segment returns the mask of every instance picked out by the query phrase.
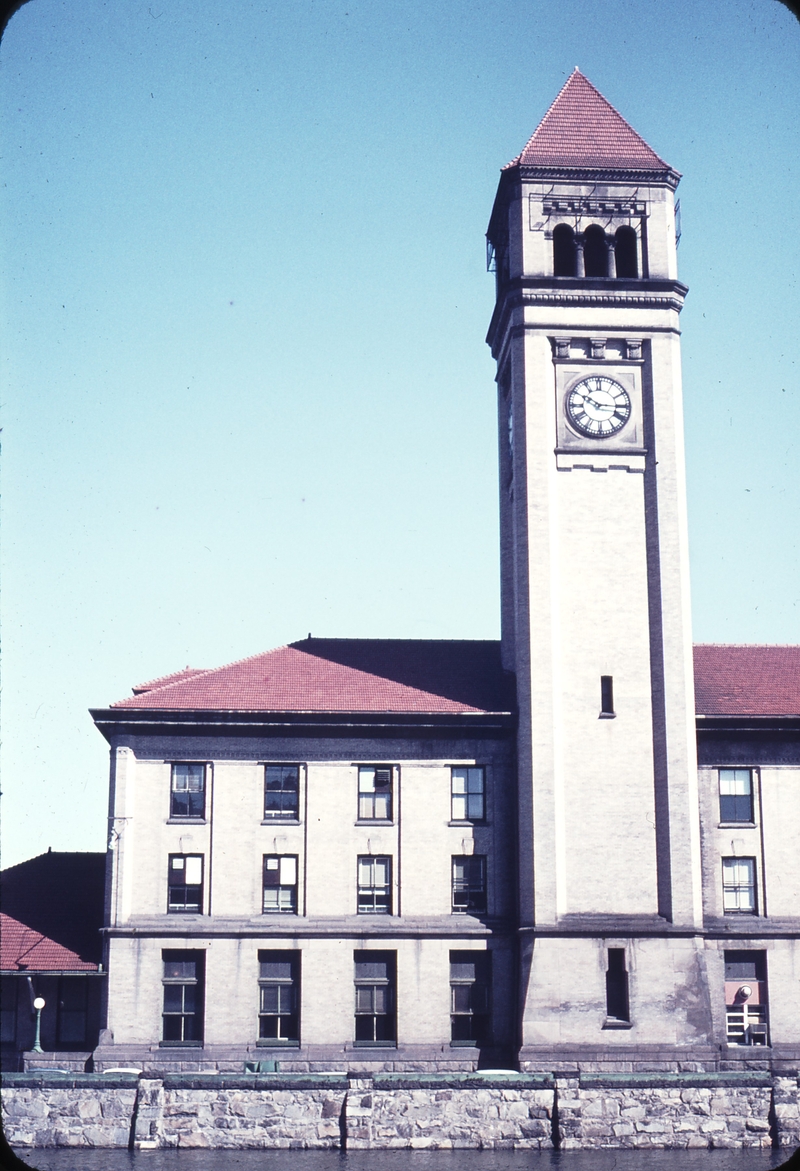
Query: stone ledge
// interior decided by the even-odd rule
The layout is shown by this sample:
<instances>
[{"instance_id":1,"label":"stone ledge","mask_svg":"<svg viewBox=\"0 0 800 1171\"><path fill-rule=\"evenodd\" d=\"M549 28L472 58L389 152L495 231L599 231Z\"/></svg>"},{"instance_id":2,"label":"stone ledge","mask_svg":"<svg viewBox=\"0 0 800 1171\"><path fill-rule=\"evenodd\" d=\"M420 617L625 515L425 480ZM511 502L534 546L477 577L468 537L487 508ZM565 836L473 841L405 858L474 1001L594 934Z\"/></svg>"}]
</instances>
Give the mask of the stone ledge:
<instances>
[{"instance_id":1,"label":"stone ledge","mask_svg":"<svg viewBox=\"0 0 800 1171\"><path fill-rule=\"evenodd\" d=\"M413 1089L512 1089L516 1090L552 1088L555 1083L551 1074L522 1074L512 1073L486 1076L478 1072L474 1073L452 1074L372 1074L372 1085L375 1090Z\"/></svg>"},{"instance_id":2,"label":"stone ledge","mask_svg":"<svg viewBox=\"0 0 800 1171\"><path fill-rule=\"evenodd\" d=\"M744 1071L667 1073L610 1073L606 1074L580 1073L579 1084L582 1089L629 1089L634 1090L651 1088L655 1089L684 1088L754 1088L772 1085L773 1079L769 1071L748 1070Z\"/></svg>"},{"instance_id":3,"label":"stone ledge","mask_svg":"<svg viewBox=\"0 0 800 1171\"><path fill-rule=\"evenodd\" d=\"M165 1090L177 1089L240 1090L287 1090L348 1089L349 1084L347 1075L342 1073L297 1074L285 1073L268 1073L235 1075L212 1073L159 1073L149 1070L145 1076L148 1081L162 1081Z\"/></svg>"},{"instance_id":4,"label":"stone ledge","mask_svg":"<svg viewBox=\"0 0 800 1171\"><path fill-rule=\"evenodd\" d=\"M139 1073L113 1074L91 1073L60 1073L54 1070L43 1070L34 1072L2 1073L2 1085L7 1088L23 1089L27 1088L38 1089L136 1089L139 1078Z\"/></svg>"}]
</instances>

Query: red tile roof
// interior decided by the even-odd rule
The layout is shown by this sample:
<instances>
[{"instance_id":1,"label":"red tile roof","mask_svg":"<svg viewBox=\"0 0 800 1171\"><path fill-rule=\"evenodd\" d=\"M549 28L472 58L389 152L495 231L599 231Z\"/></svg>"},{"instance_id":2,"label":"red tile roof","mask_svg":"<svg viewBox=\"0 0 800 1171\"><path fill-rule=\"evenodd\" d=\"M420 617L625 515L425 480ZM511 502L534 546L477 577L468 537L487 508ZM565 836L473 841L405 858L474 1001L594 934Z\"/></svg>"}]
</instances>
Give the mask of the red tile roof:
<instances>
[{"instance_id":1,"label":"red tile roof","mask_svg":"<svg viewBox=\"0 0 800 1171\"><path fill-rule=\"evenodd\" d=\"M138 695L168 684L185 680L204 673L206 669L199 669L187 667L185 669L139 684L133 686L132 690L134 695Z\"/></svg>"},{"instance_id":2,"label":"red tile roof","mask_svg":"<svg viewBox=\"0 0 800 1171\"><path fill-rule=\"evenodd\" d=\"M212 670L186 670L153 682L146 691L137 686L134 696L112 705L114 709L324 712L467 713L510 711L514 709L513 678L501 668L499 643L487 641L308 639ZM700 645L695 647L696 710L701 715L800 716L800 646Z\"/></svg>"},{"instance_id":3,"label":"red tile roof","mask_svg":"<svg viewBox=\"0 0 800 1171\"><path fill-rule=\"evenodd\" d=\"M699 715L766 716L800 716L800 645L708 644L694 646L696 709Z\"/></svg>"},{"instance_id":4,"label":"red tile roof","mask_svg":"<svg viewBox=\"0 0 800 1171\"><path fill-rule=\"evenodd\" d=\"M508 166L522 165L550 167L652 170L664 171L671 169L648 145L576 67L521 153Z\"/></svg>"},{"instance_id":5,"label":"red tile roof","mask_svg":"<svg viewBox=\"0 0 800 1171\"><path fill-rule=\"evenodd\" d=\"M459 713L513 710L513 678L501 668L499 642L479 641L314 639L275 649L214 670L210 670L158 686L112 705L114 709L334 712Z\"/></svg>"},{"instance_id":6,"label":"red tile roof","mask_svg":"<svg viewBox=\"0 0 800 1171\"><path fill-rule=\"evenodd\" d=\"M0 969L6 972L13 971L97 971L97 964L85 962L74 952L4 913L0 913Z\"/></svg>"}]
</instances>

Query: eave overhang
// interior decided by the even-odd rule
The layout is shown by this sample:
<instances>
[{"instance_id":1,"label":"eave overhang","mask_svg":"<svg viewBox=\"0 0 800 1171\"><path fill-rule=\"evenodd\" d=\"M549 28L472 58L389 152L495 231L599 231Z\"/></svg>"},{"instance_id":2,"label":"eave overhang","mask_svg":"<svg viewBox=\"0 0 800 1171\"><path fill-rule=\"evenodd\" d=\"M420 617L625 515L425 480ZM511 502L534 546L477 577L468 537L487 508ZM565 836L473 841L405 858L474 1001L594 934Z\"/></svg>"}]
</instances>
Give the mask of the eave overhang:
<instances>
[{"instance_id":1,"label":"eave overhang","mask_svg":"<svg viewBox=\"0 0 800 1171\"><path fill-rule=\"evenodd\" d=\"M758 715L736 715L696 714L696 724L698 735L727 733L766 734L772 735L789 734L795 735L800 734L800 716Z\"/></svg>"},{"instance_id":2,"label":"eave overhang","mask_svg":"<svg viewBox=\"0 0 800 1171\"><path fill-rule=\"evenodd\" d=\"M449 713L433 712L371 712L251 711L125 709L90 709L90 714L99 730L110 743L121 737L146 735L221 734L248 737L304 736L365 737L413 736L426 738L453 735L508 738L516 731L517 714L510 711L489 712L475 711Z\"/></svg>"}]
</instances>

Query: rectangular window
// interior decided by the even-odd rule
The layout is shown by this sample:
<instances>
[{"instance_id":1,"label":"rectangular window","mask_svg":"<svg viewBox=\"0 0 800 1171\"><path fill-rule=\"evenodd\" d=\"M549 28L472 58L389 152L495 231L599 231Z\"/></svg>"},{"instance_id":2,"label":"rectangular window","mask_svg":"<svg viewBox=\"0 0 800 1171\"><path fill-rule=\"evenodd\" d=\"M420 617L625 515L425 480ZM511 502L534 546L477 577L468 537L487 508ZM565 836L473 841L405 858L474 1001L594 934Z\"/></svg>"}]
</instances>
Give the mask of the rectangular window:
<instances>
[{"instance_id":1,"label":"rectangular window","mask_svg":"<svg viewBox=\"0 0 800 1171\"><path fill-rule=\"evenodd\" d=\"M481 1046L489 1043L489 1029L490 957L488 953L450 951L451 1028L451 1044L455 1046Z\"/></svg>"},{"instance_id":2,"label":"rectangular window","mask_svg":"<svg viewBox=\"0 0 800 1171\"><path fill-rule=\"evenodd\" d=\"M724 822L753 822L753 798L752 769L719 769L719 780L720 820Z\"/></svg>"},{"instance_id":3,"label":"rectangular window","mask_svg":"<svg viewBox=\"0 0 800 1171\"><path fill-rule=\"evenodd\" d=\"M359 914L392 914L391 883L391 858L386 856L359 856L357 869L358 895L357 909Z\"/></svg>"},{"instance_id":4,"label":"rectangular window","mask_svg":"<svg viewBox=\"0 0 800 1171\"><path fill-rule=\"evenodd\" d=\"M723 909L725 913L756 913L755 858L722 858L723 876Z\"/></svg>"},{"instance_id":5,"label":"rectangular window","mask_svg":"<svg viewBox=\"0 0 800 1171\"><path fill-rule=\"evenodd\" d=\"M753 950L729 951L724 952L727 1043L731 1045L768 1045L766 952Z\"/></svg>"},{"instance_id":6,"label":"rectangular window","mask_svg":"<svg viewBox=\"0 0 800 1171\"><path fill-rule=\"evenodd\" d=\"M168 883L168 912L202 914L203 906L203 855L174 854L169 856Z\"/></svg>"},{"instance_id":7,"label":"rectangular window","mask_svg":"<svg viewBox=\"0 0 800 1171\"><path fill-rule=\"evenodd\" d=\"M203 1023L203 991L204 957L203 952L178 951L164 951L162 955L163 965L163 1013L162 1044L187 1045L202 1045Z\"/></svg>"},{"instance_id":8,"label":"rectangular window","mask_svg":"<svg viewBox=\"0 0 800 1171\"><path fill-rule=\"evenodd\" d=\"M606 1010L607 1018L611 1021L630 1022L628 987L628 975L626 968L624 948L609 948L607 952L608 965L606 973Z\"/></svg>"},{"instance_id":9,"label":"rectangular window","mask_svg":"<svg viewBox=\"0 0 800 1171\"><path fill-rule=\"evenodd\" d=\"M265 787L264 820L297 820L299 816L299 788L300 766L295 764L266 764L265 769Z\"/></svg>"},{"instance_id":10,"label":"rectangular window","mask_svg":"<svg viewBox=\"0 0 800 1171\"><path fill-rule=\"evenodd\" d=\"M482 855L452 856L452 912L485 913L487 908L486 858Z\"/></svg>"},{"instance_id":11,"label":"rectangular window","mask_svg":"<svg viewBox=\"0 0 800 1171\"><path fill-rule=\"evenodd\" d=\"M205 811L205 782L206 766L202 764L177 763L172 765L171 778L171 803L170 816L173 818L188 817L204 819Z\"/></svg>"},{"instance_id":12,"label":"rectangular window","mask_svg":"<svg viewBox=\"0 0 800 1171\"><path fill-rule=\"evenodd\" d=\"M362 1046L396 1045L395 1015L395 990L396 952L354 952L355 974L355 1045Z\"/></svg>"},{"instance_id":13,"label":"rectangular window","mask_svg":"<svg viewBox=\"0 0 800 1171\"><path fill-rule=\"evenodd\" d=\"M17 993L19 982L17 977L3 976L0 980L0 1043L7 1045L15 1044L16 1039L17 1003Z\"/></svg>"},{"instance_id":14,"label":"rectangular window","mask_svg":"<svg viewBox=\"0 0 800 1171\"><path fill-rule=\"evenodd\" d=\"M80 1048L86 1043L87 1030L88 978L76 977L60 977L58 988L57 1039L60 1045L69 1045Z\"/></svg>"},{"instance_id":15,"label":"rectangular window","mask_svg":"<svg viewBox=\"0 0 800 1171\"><path fill-rule=\"evenodd\" d=\"M601 713L604 715L614 715L613 676L602 675L601 678Z\"/></svg>"},{"instance_id":16,"label":"rectangular window","mask_svg":"<svg viewBox=\"0 0 800 1171\"><path fill-rule=\"evenodd\" d=\"M259 951L259 1044L278 1045L299 1045L300 966L300 953L293 951Z\"/></svg>"},{"instance_id":17,"label":"rectangular window","mask_svg":"<svg viewBox=\"0 0 800 1171\"><path fill-rule=\"evenodd\" d=\"M361 766L358 770L358 820L392 820L392 774L393 770L391 766Z\"/></svg>"},{"instance_id":18,"label":"rectangular window","mask_svg":"<svg viewBox=\"0 0 800 1171\"><path fill-rule=\"evenodd\" d=\"M455 821L483 821L485 817L485 782L484 769L480 767L452 767L451 772L451 819Z\"/></svg>"},{"instance_id":19,"label":"rectangular window","mask_svg":"<svg viewBox=\"0 0 800 1171\"><path fill-rule=\"evenodd\" d=\"M298 863L298 855L265 855L263 861L263 913L297 913Z\"/></svg>"}]
</instances>

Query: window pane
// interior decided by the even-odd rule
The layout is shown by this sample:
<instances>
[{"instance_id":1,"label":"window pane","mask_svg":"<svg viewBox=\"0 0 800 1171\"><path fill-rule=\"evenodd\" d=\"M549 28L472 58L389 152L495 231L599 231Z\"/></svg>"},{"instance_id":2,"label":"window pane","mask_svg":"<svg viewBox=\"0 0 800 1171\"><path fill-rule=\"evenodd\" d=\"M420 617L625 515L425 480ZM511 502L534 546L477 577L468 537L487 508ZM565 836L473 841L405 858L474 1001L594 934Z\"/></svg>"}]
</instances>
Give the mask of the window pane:
<instances>
[{"instance_id":1,"label":"window pane","mask_svg":"<svg viewBox=\"0 0 800 1171\"><path fill-rule=\"evenodd\" d=\"M359 768L359 793L373 793L375 790L375 776L376 770L373 768Z\"/></svg>"},{"instance_id":2,"label":"window pane","mask_svg":"<svg viewBox=\"0 0 800 1171\"><path fill-rule=\"evenodd\" d=\"M452 801L452 820L466 820L467 816L467 800L466 796L454 795Z\"/></svg>"},{"instance_id":3,"label":"window pane","mask_svg":"<svg viewBox=\"0 0 800 1171\"><path fill-rule=\"evenodd\" d=\"M470 794L468 798L468 818L475 820L482 820L484 815L483 795L481 793L477 794Z\"/></svg>"},{"instance_id":4,"label":"window pane","mask_svg":"<svg viewBox=\"0 0 800 1171\"><path fill-rule=\"evenodd\" d=\"M185 873L185 880L188 885L199 885L202 881L202 858L199 856L190 856L186 858Z\"/></svg>"},{"instance_id":5,"label":"window pane","mask_svg":"<svg viewBox=\"0 0 800 1171\"><path fill-rule=\"evenodd\" d=\"M371 1015L357 1015L355 1019L355 1041L371 1041L376 1039L375 1035L374 1022L375 1018Z\"/></svg>"},{"instance_id":6,"label":"window pane","mask_svg":"<svg viewBox=\"0 0 800 1171\"><path fill-rule=\"evenodd\" d=\"M373 998L374 988L370 986L356 986L356 1013L373 1013Z\"/></svg>"},{"instance_id":7,"label":"window pane","mask_svg":"<svg viewBox=\"0 0 800 1171\"><path fill-rule=\"evenodd\" d=\"M356 961L355 966L355 977L357 980L378 979L388 979L388 964L385 962L363 961Z\"/></svg>"},{"instance_id":8,"label":"window pane","mask_svg":"<svg viewBox=\"0 0 800 1171\"><path fill-rule=\"evenodd\" d=\"M163 1039L167 1041L183 1039L182 1032L182 1017L178 1015L173 1016L164 1016L163 1021Z\"/></svg>"},{"instance_id":9,"label":"window pane","mask_svg":"<svg viewBox=\"0 0 800 1171\"><path fill-rule=\"evenodd\" d=\"M451 987L452 999L452 1011L456 1013L463 1013L470 1012L471 1008L471 995L472 987L469 983L462 985L454 985Z\"/></svg>"},{"instance_id":10,"label":"window pane","mask_svg":"<svg viewBox=\"0 0 800 1171\"><path fill-rule=\"evenodd\" d=\"M171 860L171 870L184 872L185 861L184 856L173 856Z\"/></svg>"},{"instance_id":11,"label":"window pane","mask_svg":"<svg viewBox=\"0 0 800 1171\"><path fill-rule=\"evenodd\" d=\"M476 964L473 962L452 962L450 966L451 972L451 980L461 979L473 981L476 977Z\"/></svg>"},{"instance_id":12,"label":"window pane","mask_svg":"<svg viewBox=\"0 0 800 1171\"><path fill-rule=\"evenodd\" d=\"M463 794L467 792L467 785L466 770L460 769L452 769L452 790L453 794Z\"/></svg>"},{"instance_id":13,"label":"window pane","mask_svg":"<svg viewBox=\"0 0 800 1171\"><path fill-rule=\"evenodd\" d=\"M295 856L285 856L280 859L280 879L281 885L294 886L297 881L297 860Z\"/></svg>"},{"instance_id":14,"label":"window pane","mask_svg":"<svg viewBox=\"0 0 800 1171\"><path fill-rule=\"evenodd\" d=\"M285 979L292 980L292 966L291 962L276 961L262 962L260 964L260 974L262 978Z\"/></svg>"},{"instance_id":15,"label":"window pane","mask_svg":"<svg viewBox=\"0 0 800 1171\"><path fill-rule=\"evenodd\" d=\"M484 785L484 778L483 769L474 768L468 770L468 791L471 793L483 793Z\"/></svg>"},{"instance_id":16,"label":"window pane","mask_svg":"<svg viewBox=\"0 0 800 1171\"><path fill-rule=\"evenodd\" d=\"M164 962L164 977L170 979L194 979L196 976L196 965L194 961L178 961L168 960Z\"/></svg>"}]
</instances>

